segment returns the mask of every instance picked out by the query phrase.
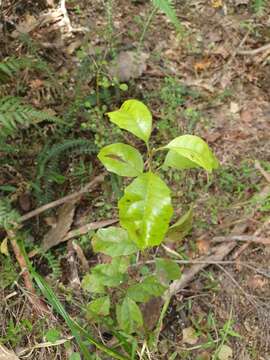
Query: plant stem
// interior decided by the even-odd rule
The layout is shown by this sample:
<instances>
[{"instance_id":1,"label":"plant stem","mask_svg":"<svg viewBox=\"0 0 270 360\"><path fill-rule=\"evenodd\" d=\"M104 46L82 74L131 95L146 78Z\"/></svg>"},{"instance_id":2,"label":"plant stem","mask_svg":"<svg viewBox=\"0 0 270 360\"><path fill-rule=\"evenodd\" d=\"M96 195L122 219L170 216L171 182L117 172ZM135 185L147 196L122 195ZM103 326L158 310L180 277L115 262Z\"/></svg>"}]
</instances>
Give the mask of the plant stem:
<instances>
[{"instance_id":1,"label":"plant stem","mask_svg":"<svg viewBox=\"0 0 270 360\"><path fill-rule=\"evenodd\" d=\"M152 19L156 13L158 9L156 6L154 6L148 17L148 18L145 24L140 38L139 43L137 50L138 53L141 49L144 41L145 35L149 27L152 20Z\"/></svg>"}]
</instances>

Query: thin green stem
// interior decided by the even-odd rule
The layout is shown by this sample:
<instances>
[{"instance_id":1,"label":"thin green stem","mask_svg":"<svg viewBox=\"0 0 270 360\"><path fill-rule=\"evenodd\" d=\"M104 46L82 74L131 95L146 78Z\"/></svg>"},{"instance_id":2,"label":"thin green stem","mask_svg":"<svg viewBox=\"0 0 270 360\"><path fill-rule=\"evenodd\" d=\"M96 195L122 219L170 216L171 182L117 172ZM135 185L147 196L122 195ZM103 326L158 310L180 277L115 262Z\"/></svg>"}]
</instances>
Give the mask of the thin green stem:
<instances>
[{"instance_id":1,"label":"thin green stem","mask_svg":"<svg viewBox=\"0 0 270 360\"><path fill-rule=\"evenodd\" d=\"M150 13L147 20L145 24L140 38L139 43L137 50L138 53L141 49L144 41L145 35L149 27L152 20L158 9L155 5Z\"/></svg>"}]
</instances>

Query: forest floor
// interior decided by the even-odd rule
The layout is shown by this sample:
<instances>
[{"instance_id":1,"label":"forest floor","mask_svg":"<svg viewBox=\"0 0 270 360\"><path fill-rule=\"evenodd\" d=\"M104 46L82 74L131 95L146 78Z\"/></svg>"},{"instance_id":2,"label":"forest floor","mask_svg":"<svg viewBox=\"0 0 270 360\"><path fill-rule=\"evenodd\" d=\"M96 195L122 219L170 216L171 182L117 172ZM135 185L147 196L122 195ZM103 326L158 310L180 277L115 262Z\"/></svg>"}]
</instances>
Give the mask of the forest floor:
<instances>
[{"instance_id":1,"label":"forest floor","mask_svg":"<svg viewBox=\"0 0 270 360\"><path fill-rule=\"evenodd\" d=\"M241 240L223 262L211 264L196 275L186 287L174 297L166 314L157 349L143 358L156 359L211 359L270 360L270 223L270 7L267 0L263 13L256 13L251 0L189 1L175 1L175 7L182 26L181 33L177 33L170 21L160 12L154 15L142 38L142 32L151 10L150 2L117 0L107 1L66 1L64 16L55 0L33 1L3 1L0 22L0 59L29 56L36 59L39 68L28 68L0 86L0 96L19 96L38 109L47 111L63 120L61 124L49 123L36 124L20 131L20 136L8 140L14 151L7 154L0 149L0 195L8 197L22 215L43 205L76 191L104 170L95 157L100 147L121 139L132 141L129 136L113 129L104 113L118 108L125 99L132 98L140 99L152 110L154 122L153 144L165 144L178 135L187 133L199 135L211 146L222 166L209 177L201 171L189 170L183 174L168 171L165 175L173 190L173 202L178 214L185 213L193 203L194 215L192 231L176 246L183 259L194 260L211 252L214 237L223 236L226 242L233 231ZM70 355L77 347L69 340L70 332L56 315L35 316L16 261L10 248L10 257L0 253L0 343L15 352L20 359L79 359ZM47 280L73 317L78 319L86 298L81 289L72 283L75 270L79 282L85 273L84 260L90 266L100 260L92 253L90 240L93 230L76 238L83 255L73 247L72 241L50 244L48 253L33 257L35 268ZM115 176L106 176L105 181L76 203L76 207L64 215L65 221L56 237L63 239L69 231L94 222L101 227L104 221L117 218L117 200L121 194L121 181ZM25 222L27 250L32 251L44 240L44 235L62 219L55 208ZM46 335L51 328L60 333L65 341L46 346ZM102 328L94 327L93 333L108 345L112 340L109 334L102 334ZM1 251L5 253L3 243L5 233L0 231ZM118 71L121 84L113 82L112 77ZM139 62L134 62L134 54L138 54ZM182 266L183 271L193 264Z\"/></svg>"}]
</instances>

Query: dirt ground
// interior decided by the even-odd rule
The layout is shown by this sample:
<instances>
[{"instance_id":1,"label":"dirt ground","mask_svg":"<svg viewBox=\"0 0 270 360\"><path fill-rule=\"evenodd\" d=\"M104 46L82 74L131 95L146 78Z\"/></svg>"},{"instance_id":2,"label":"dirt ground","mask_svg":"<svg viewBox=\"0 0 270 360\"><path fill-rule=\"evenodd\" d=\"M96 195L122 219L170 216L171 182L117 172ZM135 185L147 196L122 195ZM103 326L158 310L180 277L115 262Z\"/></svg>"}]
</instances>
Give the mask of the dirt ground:
<instances>
[{"instance_id":1,"label":"dirt ground","mask_svg":"<svg viewBox=\"0 0 270 360\"><path fill-rule=\"evenodd\" d=\"M125 1L112 0L106 7L104 1L66 1L66 17L60 12L56 0L32 1L2 1L2 14L0 20L0 59L28 54L37 55L50 66L55 82L35 71L26 71L11 83L0 87L1 95L19 95L40 109L48 109L72 124L66 128L67 138L88 138L102 145L111 141L110 129L99 132L82 130L82 123L87 123L85 113L74 102L91 101L96 84L96 72L102 78L105 70L95 69L95 62L106 61L105 67L109 73L113 67L111 58L119 53L139 48L145 54L141 55L141 68L131 69L127 80L128 90L124 92L109 88L109 95L102 90L96 104L112 110L129 97L142 99L153 111L156 143L164 142L179 133L193 133L205 139L213 149L221 164L221 168L208 179L205 174L192 171L177 178L170 173L166 174L175 192L174 199L180 213L194 203L194 227L181 245L181 251L193 261L210 252L215 237L224 236L226 241L236 226L243 229L241 235L259 238L258 242L240 241L232 252L224 259L224 263L212 264L198 274L186 288L174 297L165 318L158 349L151 359L209 359L270 360L270 255L269 200L270 168L270 3L266 0L263 14L255 14L252 0L188 1L173 1L183 29L179 35L164 14L157 12L141 40L142 29L151 10L150 2L141 0ZM32 320L33 314L22 280L18 274L10 286L0 289L0 341L18 353L43 341L39 334L57 325L59 321L54 317ZM22 214L39 206L37 198L22 185L33 181L36 157L50 137L58 141L53 126L48 125L39 130L24 130L23 139L13 140L23 149L8 166L1 163L0 185L11 185L21 189L14 201ZM96 190L91 196L82 200L76 215L78 220L89 212L96 221L114 218L116 198L111 191L112 184L110 180L101 190ZM68 310L77 317L83 297L79 290L70 293L68 257L66 247L61 245L54 253L61 258L61 277L50 280L62 300L66 302ZM73 175L71 167L81 159L75 154L61 165L67 179L53 188L52 200L75 190L84 180ZM40 348L24 354L19 358L38 359L67 359L71 350L62 346ZM44 216L27 224L30 235L40 242L54 216ZM92 162L95 176L101 170L93 154L81 158L88 164ZM40 273L45 277L50 272L46 260L35 260ZM222 358L217 355L216 338L228 346ZM196 330L196 339L185 338L182 331L188 328ZM91 64L80 75L78 68L82 58ZM97 262L88 248L86 255L89 264ZM6 259L0 266L0 275L8 272ZM62 335L70 336L63 324ZM28 38L21 42L20 31ZM125 68L131 59L124 59ZM183 265L183 271L193 265ZM106 204L111 202L113 206L106 208ZM19 321L21 328L15 326Z\"/></svg>"}]
</instances>

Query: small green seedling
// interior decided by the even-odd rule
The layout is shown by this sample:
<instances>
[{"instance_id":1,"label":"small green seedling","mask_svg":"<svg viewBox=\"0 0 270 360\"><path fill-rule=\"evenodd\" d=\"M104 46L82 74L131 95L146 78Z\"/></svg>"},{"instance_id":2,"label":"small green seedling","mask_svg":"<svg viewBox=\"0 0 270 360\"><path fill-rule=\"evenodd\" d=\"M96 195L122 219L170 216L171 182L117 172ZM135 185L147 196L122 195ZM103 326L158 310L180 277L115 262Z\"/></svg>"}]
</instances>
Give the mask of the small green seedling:
<instances>
[{"instance_id":1,"label":"small green seedling","mask_svg":"<svg viewBox=\"0 0 270 360\"><path fill-rule=\"evenodd\" d=\"M170 189L158 174L158 168L173 168L179 170L195 168L202 168L210 173L218 167L218 161L205 141L195 135L185 135L177 137L167 144L155 149L150 147L149 140L152 130L152 115L148 108L141 102L137 100L126 100L119 110L108 113L109 120L120 128L130 132L145 143L147 151L145 157L134 147L123 143L116 143L103 147L97 156L107 170L121 176L133 178L132 182L124 189L124 194L118 203L120 227L110 227L100 230L94 235L92 244L94 252L104 254L110 257L111 261L97 265L83 278L83 288L92 294L93 299L88 305L86 311L89 318L96 322L106 319L111 328L117 328L126 334L139 333L145 327L140 304L145 303L154 297L162 296L168 287L170 281L180 278L181 274L179 266L174 260L157 258L149 263L148 250L161 244L165 238L177 239L177 231L182 236L186 229L190 227L191 213L187 213L174 224L170 225L173 213ZM167 152L164 163L155 170L153 159L158 152ZM112 309L114 302L116 307Z\"/></svg>"}]
</instances>

